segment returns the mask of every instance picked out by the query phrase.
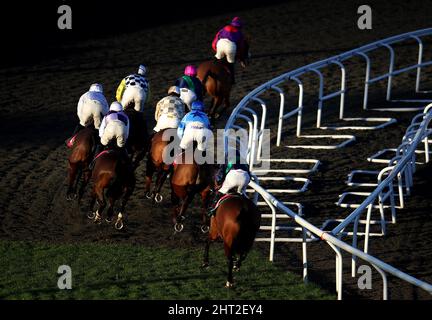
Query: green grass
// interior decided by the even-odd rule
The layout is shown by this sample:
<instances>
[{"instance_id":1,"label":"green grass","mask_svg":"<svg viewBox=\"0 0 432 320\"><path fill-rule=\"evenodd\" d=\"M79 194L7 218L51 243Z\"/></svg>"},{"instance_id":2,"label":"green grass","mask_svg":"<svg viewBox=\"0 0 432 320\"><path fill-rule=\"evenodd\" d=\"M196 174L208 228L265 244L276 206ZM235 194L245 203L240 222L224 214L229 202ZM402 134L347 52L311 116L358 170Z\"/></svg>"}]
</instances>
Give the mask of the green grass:
<instances>
[{"instance_id":1,"label":"green grass","mask_svg":"<svg viewBox=\"0 0 432 320\"><path fill-rule=\"evenodd\" d=\"M229 289L224 288L226 277L226 264L221 244L215 244L211 247L210 258L211 267L205 271L199 268L202 255L202 248L188 249L172 249L163 247L151 248L133 245L81 244L41 244L5 241L0 241L0 299L334 299L334 297L313 284L304 285L300 277L281 270L267 261L259 252L253 250L244 263L240 272L235 274L236 287ZM72 290L59 290L57 286L58 277L57 270L60 265L69 265L72 270Z\"/></svg>"}]
</instances>

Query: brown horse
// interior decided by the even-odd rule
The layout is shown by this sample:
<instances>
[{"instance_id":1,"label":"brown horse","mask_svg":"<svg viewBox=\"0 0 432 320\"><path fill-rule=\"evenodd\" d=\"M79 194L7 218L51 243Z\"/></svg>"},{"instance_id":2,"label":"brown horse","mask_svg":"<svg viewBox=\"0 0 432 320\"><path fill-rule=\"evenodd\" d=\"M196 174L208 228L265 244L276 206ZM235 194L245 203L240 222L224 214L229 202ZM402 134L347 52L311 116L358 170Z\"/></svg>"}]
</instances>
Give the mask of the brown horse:
<instances>
[{"instance_id":1,"label":"brown horse","mask_svg":"<svg viewBox=\"0 0 432 320\"><path fill-rule=\"evenodd\" d=\"M214 183L213 181L214 169L213 165L206 164L198 165L193 159L193 162L185 161L185 153L183 153L178 157L182 158L180 162L173 165L173 170L170 181L171 185L171 201L174 206L173 217L174 228L176 232L180 232L183 230L183 226L182 222L185 218L185 213L189 205L192 201L195 195L199 193L201 195L202 205L202 220L201 231L206 233L208 229L207 222L207 209L210 193Z\"/></svg>"},{"instance_id":2,"label":"brown horse","mask_svg":"<svg viewBox=\"0 0 432 320\"><path fill-rule=\"evenodd\" d=\"M126 148L131 157L132 162L134 170L138 167L142 159L144 159L146 153L148 149L149 137L148 135L146 123L142 112L139 112L134 109L134 103L125 108L125 112L128 116L130 123L130 130L126 145Z\"/></svg>"},{"instance_id":3,"label":"brown horse","mask_svg":"<svg viewBox=\"0 0 432 320\"><path fill-rule=\"evenodd\" d=\"M95 144L96 135L97 133L93 126L89 126L80 131L72 138L74 140L71 152L68 159L68 188L66 198L68 201L76 199L80 200L89 181L91 173L89 169L89 165L92 160L93 151ZM78 194L77 191L78 184L80 181L82 176L83 177Z\"/></svg>"},{"instance_id":4,"label":"brown horse","mask_svg":"<svg viewBox=\"0 0 432 320\"><path fill-rule=\"evenodd\" d=\"M197 76L203 84L204 89L204 93L208 93L212 97L211 107L208 113L213 123L215 119L219 118L221 113L230 108L230 94L233 83L228 64L225 58L221 60L212 60L201 63L198 68ZM250 56L249 53L249 41L245 40L243 45L238 47L236 55L236 61L239 61L242 67L244 68L248 65ZM222 108L218 114L218 109L223 103L225 108Z\"/></svg>"},{"instance_id":5,"label":"brown horse","mask_svg":"<svg viewBox=\"0 0 432 320\"><path fill-rule=\"evenodd\" d=\"M119 230L123 228L124 213L125 207L135 187L135 177L133 167L123 159L117 150L106 150L99 155L96 159L92 174L92 179L94 183L91 198L90 211L87 218L94 220L95 223L101 223L101 216L106 206L106 198L108 198L108 205L106 222L110 223L112 220L115 202L122 197L121 205L114 228ZM97 199L98 207L97 212L93 212L94 205Z\"/></svg>"},{"instance_id":6,"label":"brown horse","mask_svg":"<svg viewBox=\"0 0 432 320\"><path fill-rule=\"evenodd\" d=\"M154 134L150 143L151 147L147 158L146 177L144 192L146 193L146 197L156 202L160 203L163 199L163 197L160 193L162 186L166 179L169 173L171 167L171 163L168 164L164 162L164 159L169 159L168 155L165 153L170 151L167 147L172 141L174 139L162 139L166 129L164 129ZM152 180L153 176L156 171L157 175L155 186L152 192L150 192Z\"/></svg>"},{"instance_id":7,"label":"brown horse","mask_svg":"<svg viewBox=\"0 0 432 320\"><path fill-rule=\"evenodd\" d=\"M203 267L205 268L209 266L209 247L211 242L219 238L223 238L225 255L228 260L228 275L225 287L233 287L233 270L238 271L242 262L246 257L254 242L256 234L260 227L261 217L256 205L249 199L240 195L230 195L227 199L222 202L217 209L215 215L211 217L210 229L204 252Z\"/></svg>"}]
</instances>

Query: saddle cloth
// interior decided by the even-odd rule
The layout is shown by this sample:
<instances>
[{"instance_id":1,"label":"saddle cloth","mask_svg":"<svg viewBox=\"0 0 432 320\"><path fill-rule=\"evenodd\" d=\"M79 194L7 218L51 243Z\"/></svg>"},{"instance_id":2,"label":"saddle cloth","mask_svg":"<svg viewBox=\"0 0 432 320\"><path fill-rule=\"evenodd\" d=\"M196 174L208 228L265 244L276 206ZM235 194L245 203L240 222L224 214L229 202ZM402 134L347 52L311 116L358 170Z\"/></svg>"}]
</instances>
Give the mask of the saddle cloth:
<instances>
[{"instance_id":1,"label":"saddle cloth","mask_svg":"<svg viewBox=\"0 0 432 320\"><path fill-rule=\"evenodd\" d=\"M76 134L68 140L66 144L68 148L72 148L75 142L76 138L78 134L78 133Z\"/></svg>"},{"instance_id":2,"label":"saddle cloth","mask_svg":"<svg viewBox=\"0 0 432 320\"><path fill-rule=\"evenodd\" d=\"M243 196L237 193L229 193L227 194L226 194L219 199L215 206L215 210L225 201L233 197L241 197Z\"/></svg>"}]
</instances>

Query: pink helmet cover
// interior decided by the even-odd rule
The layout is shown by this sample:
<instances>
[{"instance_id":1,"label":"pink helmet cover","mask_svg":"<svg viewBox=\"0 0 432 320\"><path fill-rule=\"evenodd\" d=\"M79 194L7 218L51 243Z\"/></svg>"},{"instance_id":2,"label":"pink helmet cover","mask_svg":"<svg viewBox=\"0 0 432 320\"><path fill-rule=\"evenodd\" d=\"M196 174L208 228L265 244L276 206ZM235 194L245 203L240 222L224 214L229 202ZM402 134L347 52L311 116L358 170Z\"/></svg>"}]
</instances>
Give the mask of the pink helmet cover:
<instances>
[{"instance_id":1,"label":"pink helmet cover","mask_svg":"<svg viewBox=\"0 0 432 320\"><path fill-rule=\"evenodd\" d=\"M184 74L188 76L196 76L197 74L197 69L196 67L192 65L188 65L188 67L187 65L184 71Z\"/></svg>"}]
</instances>

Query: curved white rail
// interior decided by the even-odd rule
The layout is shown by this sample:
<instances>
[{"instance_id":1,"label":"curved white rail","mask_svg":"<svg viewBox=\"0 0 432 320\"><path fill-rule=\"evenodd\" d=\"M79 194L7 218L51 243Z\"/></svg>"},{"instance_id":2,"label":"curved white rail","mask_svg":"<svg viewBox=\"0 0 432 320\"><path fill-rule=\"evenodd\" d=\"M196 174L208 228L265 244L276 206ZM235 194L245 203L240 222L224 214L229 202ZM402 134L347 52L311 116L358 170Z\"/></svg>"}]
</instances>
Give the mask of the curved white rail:
<instances>
[{"instance_id":1,"label":"curved white rail","mask_svg":"<svg viewBox=\"0 0 432 320\"><path fill-rule=\"evenodd\" d=\"M249 139L247 160L255 174L284 173L309 173L318 169L319 159L261 159L264 132L267 122L267 106L262 95L267 92L277 92L280 98L278 125L276 145L280 147L284 119L297 116L296 137L344 139L339 145L323 146L287 146L320 149L338 149L355 140L355 136L343 135L310 135L302 136L303 86L301 76L307 73L315 73L320 81L318 96L317 118L316 127L323 130L334 129L340 130L347 129L355 130L380 129L396 121L391 118L344 118L344 109L346 89L345 85L346 71L343 62L353 57L362 56L366 62L363 99L363 109L368 111L368 96L369 86L378 81L387 80L386 99L390 101L398 101L391 99L392 87L392 78L396 75L416 69L415 93L428 93L420 88L422 67L432 65L432 61L423 62L423 37L432 35L432 27L384 39L283 74L259 86L244 97L234 109L225 127L224 145L226 155L230 137L228 129L241 128L239 120L247 120ZM283 189L274 189L266 190L259 184L259 180L282 181L304 179L306 187L309 182L307 178L277 177L259 177L250 183L256 199L258 194L264 201L257 204L268 206L272 212L262 217L272 219L271 226L263 226L262 230L269 230L271 234L269 239L261 238L257 240L270 241L270 260L273 260L274 246L275 241L301 242L303 253L303 276L307 279L307 260L306 243L323 240L333 249L336 255L336 288L338 299L342 299L342 250L352 255L352 276L355 277L355 261L359 258L371 264L379 273L383 280L383 298L387 299L387 283L386 272L432 293L432 286L403 272L368 254L368 241L370 234L370 224L379 223L382 229L381 235L385 234L384 208L392 208L392 223L396 222L395 216L394 185L398 188L400 204L403 208L404 187L407 195L412 184L412 175L415 170L417 147L424 143L425 149L425 162L429 161L429 145L428 136L432 133L428 127L432 117L432 103L422 113L414 117L401 146L396 149L396 157L388 162L388 166L380 172L373 172L378 175L376 183L367 185L375 188L372 192L364 193L366 199L360 204L330 232L313 225L273 196L270 191L278 193L289 192ZM322 113L323 101L339 97L339 119L345 121L358 120L383 122L374 127L349 126L342 127L330 126L322 127ZM398 70L394 69L395 51L392 46L407 40L415 40L418 44L418 56L417 63ZM370 79L371 62L368 53L380 48L388 49L390 56L388 72ZM324 76L322 70L330 65L336 65L341 70L341 81L340 90L324 95ZM306 163L315 163L313 170L265 169L253 169L258 162L301 163L302 160ZM281 84L294 81L298 87L298 105L289 112L285 112L285 93L281 88ZM302 231L300 238L275 238L276 230L287 230ZM276 222L282 213L290 217L298 227L278 226ZM365 236L365 246L363 251L357 249L357 238L360 234ZM370 218L374 208L380 209L381 219L376 222ZM261 118L250 105L258 102L262 108ZM353 239L352 246L341 240L343 235L351 235ZM414 111L420 108L404 108L396 111ZM365 224L365 232L359 232L359 224ZM408 100L408 102L424 102L429 100ZM352 232L345 231L351 224L353 228ZM366 220L360 220L361 215L366 213ZM391 109L373 109L395 111ZM295 204L301 209L301 204ZM363 170L357 170L359 174ZM302 192L305 188L297 191Z\"/></svg>"}]
</instances>

